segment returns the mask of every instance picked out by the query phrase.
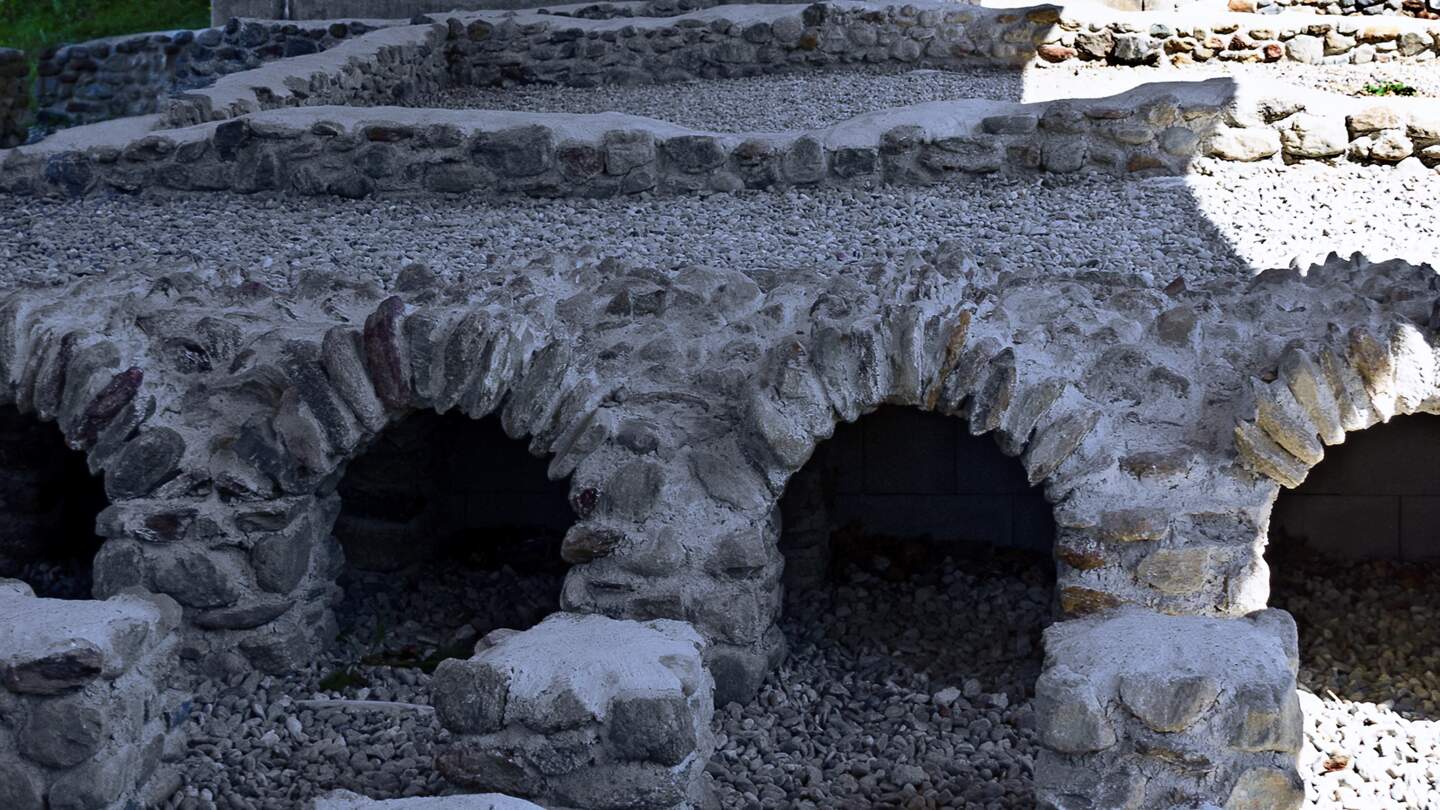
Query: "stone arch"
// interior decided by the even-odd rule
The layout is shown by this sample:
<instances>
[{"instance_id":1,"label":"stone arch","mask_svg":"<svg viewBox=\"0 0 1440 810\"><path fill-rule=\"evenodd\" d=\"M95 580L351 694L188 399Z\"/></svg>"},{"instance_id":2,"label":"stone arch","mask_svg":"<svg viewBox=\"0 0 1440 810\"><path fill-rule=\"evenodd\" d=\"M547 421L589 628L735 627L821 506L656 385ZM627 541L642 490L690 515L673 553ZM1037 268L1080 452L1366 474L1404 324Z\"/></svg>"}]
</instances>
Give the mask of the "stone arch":
<instances>
[{"instance_id":1,"label":"stone arch","mask_svg":"<svg viewBox=\"0 0 1440 810\"><path fill-rule=\"evenodd\" d=\"M595 422L604 393L553 327L553 299L532 289L452 298L429 271L413 267L396 282L396 294L387 297L375 285L313 275L299 278L290 294L283 296L256 282L137 273L88 278L63 288L19 291L0 304L0 397L59 423L72 447L88 450L91 470L103 471L111 503L98 522L105 542L96 561L97 596L135 587L173 595L184 608L195 657L219 656L221 667L252 666L279 672L305 661L334 630L329 610L339 558L328 534L338 506L332 490L344 464L388 424L415 409L461 410L475 417L495 412L511 436L529 436L532 451L552 456L551 474L562 477L596 447L606 431Z\"/></svg>"},{"instance_id":2,"label":"stone arch","mask_svg":"<svg viewBox=\"0 0 1440 810\"><path fill-rule=\"evenodd\" d=\"M96 534L96 518L107 504L102 481L89 472L84 454L68 450L63 436L54 423L41 421L34 413L22 414L16 406L0 406L0 523L0 578L18 579L28 584L41 598L89 599L92 591L92 561L100 542Z\"/></svg>"},{"instance_id":3,"label":"stone arch","mask_svg":"<svg viewBox=\"0 0 1440 810\"><path fill-rule=\"evenodd\" d=\"M1399 415L1440 412L1440 340L1408 321L1394 321L1383 331L1355 325L1318 348L1291 347L1279 358L1276 378L1253 382L1255 405L1253 414L1240 420L1234 429L1235 445L1241 460L1249 469L1281 486L1293 489L1304 481L1310 469L1323 459L1325 446L1343 443L1346 433L1365 429Z\"/></svg>"},{"instance_id":4,"label":"stone arch","mask_svg":"<svg viewBox=\"0 0 1440 810\"><path fill-rule=\"evenodd\" d=\"M606 554L573 571L566 590L566 608L637 618L680 617L693 622L711 642L708 657L722 702L751 694L785 649L773 621L779 608L780 571L778 502L788 480L841 421L851 421L885 404L907 405L967 418L974 434L994 434L1007 454L1021 457L1031 483L1045 483L1053 499L1065 500L1079 482L1113 467L1113 461L1086 444L1104 415L1084 393L1049 369L1045 357L1034 359L1002 341L1004 325L986 326L966 292L971 280L964 272L932 273L911 269L866 288L844 279L797 305L784 330L757 354L753 372L739 393L734 429L697 436L659 472L671 496L643 521L615 532ZM609 491L646 491L637 467L634 480L610 481ZM699 543L676 535L689 531L703 538ZM598 528L587 524L577 530L588 536Z\"/></svg>"}]
</instances>

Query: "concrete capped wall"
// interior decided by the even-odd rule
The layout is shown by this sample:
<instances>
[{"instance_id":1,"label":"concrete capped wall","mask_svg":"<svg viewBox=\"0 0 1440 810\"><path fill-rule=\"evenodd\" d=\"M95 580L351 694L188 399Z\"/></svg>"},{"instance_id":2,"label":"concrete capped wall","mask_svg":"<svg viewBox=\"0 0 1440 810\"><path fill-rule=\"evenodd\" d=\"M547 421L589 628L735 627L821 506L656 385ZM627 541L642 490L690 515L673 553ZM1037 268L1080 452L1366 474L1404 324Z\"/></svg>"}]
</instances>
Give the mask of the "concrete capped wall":
<instances>
[{"instance_id":1,"label":"concrete capped wall","mask_svg":"<svg viewBox=\"0 0 1440 810\"><path fill-rule=\"evenodd\" d=\"M418 14L457 11L533 8L546 5L538 0L212 0L212 25L221 26L232 17L268 19L305 20L321 20L355 17L386 19L401 19L413 17Z\"/></svg>"}]
</instances>

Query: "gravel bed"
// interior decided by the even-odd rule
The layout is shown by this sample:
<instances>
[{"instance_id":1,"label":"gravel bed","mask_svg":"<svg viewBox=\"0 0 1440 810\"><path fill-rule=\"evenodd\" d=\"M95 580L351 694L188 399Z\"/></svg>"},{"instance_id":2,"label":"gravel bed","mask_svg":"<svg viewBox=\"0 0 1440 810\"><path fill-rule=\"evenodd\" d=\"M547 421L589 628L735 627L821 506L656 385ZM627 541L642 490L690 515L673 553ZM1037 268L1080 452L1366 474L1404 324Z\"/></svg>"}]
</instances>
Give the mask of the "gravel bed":
<instances>
[{"instance_id":1,"label":"gravel bed","mask_svg":"<svg viewBox=\"0 0 1440 810\"><path fill-rule=\"evenodd\" d=\"M586 201L450 199L345 200L289 197L255 198L225 194L96 198L69 202L22 198L0 198L0 283L55 283L72 276L138 266L194 271L231 280L254 279L285 290L303 270L314 269L388 281L408 262L425 262L443 277L468 277L552 251L615 255L641 266L667 268L697 263L758 270L816 271L891 260L956 239L977 256L1027 274L1050 274L1083 267L1104 269L1163 285L1178 275L1244 274L1335 251L1430 262L1440 250L1440 199L1434 192L1436 173L1413 167L1257 166L1201 163L1188 177L1134 182L1103 177L974 178L928 187L860 191L832 189Z\"/></svg>"},{"instance_id":2,"label":"gravel bed","mask_svg":"<svg viewBox=\"0 0 1440 810\"><path fill-rule=\"evenodd\" d=\"M876 110L966 97L1016 101L1024 89L1024 76L1018 71L975 66L951 71L898 69L890 66L866 66L849 69L819 70L756 77L657 84L587 88L541 85L455 88L411 100L406 106L427 108L482 109L542 112L598 113L612 111L654 118L691 128L722 132L774 131L821 128Z\"/></svg>"},{"instance_id":3,"label":"gravel bed","mask_svg":"<svg viewBox=\"0 0 1440 810\"><path fill-rule=\"evenodd\" d=\"M454 88L409 100L411 107L581 113L620 112L653 118L701 130L721 132L779 131L824 128L866 113L928 102L975 98L1003 101L1031 101L1108 96L1147 82L1204 80L1219 77L1269 78L1359 97L1366 86L1398 81L1415 88L1419 96L1440 96L1440 72L1428 63L1398 63L1351 65L1250 64L1221 62L1175 68L1066 66L1022 71L974 65L943 70L871 66L798 72L746 78L590 88L543 85Z\"/></svg>"},{"instance_id":4,"label":"gravel bed","mask_svg":"<svg viewBox=\"0 0 1440 810\"><path fill-rule=\"evenodd\" d=\"M932 579L892 582L861 571L835 585L788 594L782 626L792 647L787 662L768 678L756 700L744 706L732 703L716 712L717 752L708 768L723 808L767 808L907 808L975 808L1033 808L1033 765L1037 749L1032 687L1041 667L1040 631L1050 621L1053 577L1048 559L1020 557L1000 561L947 560L931 568Z\"/></svg>"},{"instance_id":5,"label":"gravel bed","mask_svg":"<svg viewBox=\"0 0 1440 810\"><path fill-rule=\"evenodd\" d=\"M196 681L187 748L166 758L177 760L181 783L163 807L190 810L293 810L336 788L380 798L444 794L448 788L432 764L436 746L448 740L429 707L429 672L442 656L468 655L478 637L498 627L526 628L558 608L561 577L550 573L521 574L511 570L479 571L452 564L426 564L396 575L349 572L342 582L347 594L337 613L342 627L341 643L314 665L286 677L244 675Z\"/></svg>"},{"instance_id":6,"label":"gravel bed","mask_svg":"<svg viewBox=\"0 0 1440 810\"><path fill-rule=\"evenodd\" d=\"M1440 808L1440 569L1433 564L1357 563L1297 555L1272 562L1274 586L1271 603L1292 612L1299 626L1301 653L1300 687L1307 728L1300 769L1307 782L1307 806L1332 810L1367 808Z\"/></svg>"}]
</instances>

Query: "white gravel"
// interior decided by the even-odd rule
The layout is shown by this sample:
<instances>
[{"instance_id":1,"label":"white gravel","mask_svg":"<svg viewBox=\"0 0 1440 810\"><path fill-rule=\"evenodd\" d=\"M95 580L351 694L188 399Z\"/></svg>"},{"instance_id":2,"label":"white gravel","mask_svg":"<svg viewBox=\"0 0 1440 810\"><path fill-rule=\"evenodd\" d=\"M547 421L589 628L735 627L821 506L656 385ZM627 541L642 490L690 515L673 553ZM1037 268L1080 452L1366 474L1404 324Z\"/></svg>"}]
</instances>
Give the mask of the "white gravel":
<instances>
[{"instance_id":1,"label":"white gravel","mask_svg":"<svg viewBox=\"0 0 1440 810\"><path fill-rule=\"evenodd\" d=\"M1433 564L1355 563L1302 555L1271 561L1275 583L1271 603L1293 612L1300 630L1302 707L1306 715L1306 734L1300 769L1307 781L1307 806L1332 810L1440 807L1440 571Z\"/></svg>"},{"instance_id":2,"label":"white gravel","mask_svg":"<svg viewBox=\"0 0 1440 810\"><path fill-rule=\"evenodd\" d=\"M1440 199L1435 172L1402 168L1202 164L1196 169L1215 173L1141 182L1103 177L979 178L924 188L893 188L876 191L821 190L588 201L449 199L344 200L291 198L266 199L217 194L183 197L117 197L65 202L20 198L0 198L0 280L41 283L134 265L215 271L283 287L301 270L315 268L356 276L391 278L406 262L423 261L445 276L470 275L549 251L615 254L645 267L711 263L747 270L805 270L884 261L954 238L980 257L1003 257L1015 271L1044 274L1081 266L1140 275L1164 285L1178 274L1247 273L1334 251L1430 262L1440 251Z\"/></svg>"},{"instance_id":3,"label":"white gravel","mask_svg":"<svg viewBox=\"0 0 1440 810\"><path fill-rule=\"evenodd\" d=\"M1287 81L1305 87L1361 96L1366 86L1397 80L1415 88L1419 95L1440 96L1440 71L1427 63L1401 63L1309 66L1296 63L1253 64L1210 62L1178 68L1105 66L1062 66L1016 70L983 66L914 70L885 65L786 73L759 77L659 84L581 88L547 85L454 88L410 100L407 106L545 112L595 113L613 111L654 118L697 129L721 132L758 132L823 128L869 112L929 102L971 98L1026 102L1110 96L1146 82L1199 81L1220 77L1252 77Z\"/></svg>"}]
</instances>

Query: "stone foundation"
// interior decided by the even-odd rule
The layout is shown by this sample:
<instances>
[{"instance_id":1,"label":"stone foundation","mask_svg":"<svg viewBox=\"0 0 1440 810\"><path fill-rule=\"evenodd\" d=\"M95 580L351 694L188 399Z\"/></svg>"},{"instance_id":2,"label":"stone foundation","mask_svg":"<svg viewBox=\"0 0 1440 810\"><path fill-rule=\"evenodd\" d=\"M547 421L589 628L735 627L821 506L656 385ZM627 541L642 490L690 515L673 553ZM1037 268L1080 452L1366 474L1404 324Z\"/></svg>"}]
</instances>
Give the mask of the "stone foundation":
<instances>
[{"instance_id":1,"label":"stone foundation","mask_svg":"<svg viewBox=\"0 0 1440 810\"><path fill-rule=\"evenodd\" d=\"M0 579L0 805L10 810L113 810L147 800L146 786L161 765L168 739L188 709L180 697L167 692L173 667L179 609L167 596L122 595L103 602L37 599L23 582Z\"/></svg>"},{"instance_id":2,"label":"stone foundation","mask_svg":"<svg viewBox=\"0 0 1440 810\"><path fill-rule=\"evenodd\" d=\"M98 521L106 541L94 563L97 597L134 589L172 596L184 611L179 656L208 672L287 671L306 665L332 636L341 552L332 535L345 468L392 425L420 410L498 418L505 432L549 460L548 476L567 479L574 522L560 549L570 568L559 607L571 613L446 669L461 681L536 645L630 680L607 635L615 620L687 622L684 660L702 659L684 691L698 729L711 677L716 701L747 700L786 650L776 622L782 597L781 494L835 427L889 404L960 418L971 435L993 437L1055 509L1058 603L1071 628L1111 627L1110 616L1173 614L1175 640L1254 625L1233 649L1280 661L1276 618L1243 619L1266 605L1265 524L1278 488L1297 484L1343 434L1405 413L1440 413L1440 282L1433 268L1342 259L1243 278L1202 275L1144 282L1085 267L1025 278L947 246L861 274L815 270L751 275L718 268L636 269L614 259L555 257L445 284L424 266L410 266L391 284L303 272L282 292L236 277L119 271L11 293L0 303L0 399L57 426L103 475L110 504ZM469 729L446 768L475 786L538 798L606 797L612 775L643 780L657 807L689 803L707 742L650 750L616 737L624 694L589 677L573 685L585 713L563 729L595 769L547 757L549 732L530 733L550 709L512 699L498 721L467 681L437 700L452 727ZM1215 803L1280 789L1287 749L1246 748L1208 725L1169 733L1154 782ZM1056 630L1052 640L1065 688L1087 682L1095 706L1117 706L1103 663L1111 632ZM1127 786L1144 721L1106 710L1117 742L1081 754ZM509 693L538 698L564 673L537 667L535 682L517 675ZM1271 692L1294 672L1256 664L1253 683ZM1246 727L1259 736L1289 728L1279 709ZM1193 778L1183 744L1205 750L1210 776ZM492 752L512 741L510 766L494 770ZM1084 794L1093 804L1115 786L1109 780Z\"/></svg>"},{"instance_id":3,"label":"stone foundation","mask_svg":"<svg viewBox=\"0 0 1440 810\"><path fill-rule=\"evenodd\" d=\"M433 699L440 721L456 737L450 748L439 755L437 763L448 779L469 788L525 796L547 806L578 806L597 809L688 810L705 806L704 767L714 749L711 728L713 683L703 663L704 641L689 625L672 621L635 622L559 613L526 632L497 631L483 640L473 659L444 661L435 673Z\"/></svg>"},{"instance_id":4,"label":"stone foundation","mask_svg":"<svg viewBox=\"0 0 1440 810\"><path fill-rule=\"evenodd\" d=\"M1298 651L1294 621L1284 611L1266 610L1241 619L1179 618L1126 609L1110 616L1058 623L1045 631L1046 664L1037 686L1036 704L1043 750L1037 765L1037 804L1046 810L1139 810L1153 807L1222 804L1228 810L1299 810L1305 797L1296 766L1304 729L1296 689Z\"/></svg>"},{"instance_id":5,"label":"stone foundation","mask_svg":"<svg viewBox=\"0 0 1440 810\"><path fill-rule=\"evenodd\" d=\"M109 190L280 192L357 198L385 194L521 194L546 197L612 197L645 192L682 193L819 186L923 185L965 175L1097 172L1123 176L1179 175L1198 159L1252 162L1350 161L1392 165L1411 158L1426 166L1440 166L1440 105L1406 108L1306 94L1281 85L1242 85L1218 79L1200 83L1153 84L1107 99L1026 104L938 102L867 116L823 130L774 134L725 134L698 132L632 116L314 107L258 113L226 122L158 133L110 146L80 150L64 136L4 156L0 188L8 192L76 197Z\"/></svg>"}]
</instances>

